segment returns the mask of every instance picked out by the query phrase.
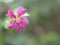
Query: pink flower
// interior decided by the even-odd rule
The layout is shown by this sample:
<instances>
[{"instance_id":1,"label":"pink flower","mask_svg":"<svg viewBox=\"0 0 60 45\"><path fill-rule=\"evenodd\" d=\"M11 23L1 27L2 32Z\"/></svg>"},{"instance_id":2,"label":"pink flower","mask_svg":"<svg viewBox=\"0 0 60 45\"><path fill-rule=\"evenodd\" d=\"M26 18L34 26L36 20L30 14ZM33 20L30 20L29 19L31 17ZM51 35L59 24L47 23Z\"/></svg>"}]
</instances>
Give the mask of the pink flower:
<instances>
[{"instance_id":1,"label":"pink flower","mask_svg":"<svg viewBox=\"0 0 60 45\"><path fill-rule=\"evenodd\" d=\"M25 24L29 24L29 22L27 18L25 17L21 17L24 16L25 12L26 14L26 9L24 8L19 8L17 12L17 15L13 13L13 12L10 8L8 11L8 17L13 19L14 21L9 25L8 26L9 31L11 29L16 28L18 32L20 32L22 28L23 29L26 30L25 25Z\"/></svg>"}]
</instances>

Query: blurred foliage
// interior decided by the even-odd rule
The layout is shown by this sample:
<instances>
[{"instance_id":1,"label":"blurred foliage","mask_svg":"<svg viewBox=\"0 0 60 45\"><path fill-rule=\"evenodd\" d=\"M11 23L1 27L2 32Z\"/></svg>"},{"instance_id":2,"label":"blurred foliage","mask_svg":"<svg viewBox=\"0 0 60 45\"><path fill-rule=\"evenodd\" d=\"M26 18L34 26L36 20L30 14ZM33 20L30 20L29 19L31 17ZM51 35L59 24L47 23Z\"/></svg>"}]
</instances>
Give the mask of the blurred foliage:
<instances>
[{"instance_id":1,"label":"blurred foliage","mask_svg":"<svg viewBox=\"0 0 60 45\"><path fill-rule=\"evenodd\" d=\"M0 0L0 45L60 45L60 0ZM9 31L7 28L7 27L10 22L8 22L12 20L8 19L7 14L8 9L12 9L15 10L19 7L22 7L20 6L27 8L27 12L31 15L28 17L30 24L26 26L27 31L26 29L26 31L22 30L20 33L18 32L14 29L13 29Z\"/></svg>"}]
</instances>

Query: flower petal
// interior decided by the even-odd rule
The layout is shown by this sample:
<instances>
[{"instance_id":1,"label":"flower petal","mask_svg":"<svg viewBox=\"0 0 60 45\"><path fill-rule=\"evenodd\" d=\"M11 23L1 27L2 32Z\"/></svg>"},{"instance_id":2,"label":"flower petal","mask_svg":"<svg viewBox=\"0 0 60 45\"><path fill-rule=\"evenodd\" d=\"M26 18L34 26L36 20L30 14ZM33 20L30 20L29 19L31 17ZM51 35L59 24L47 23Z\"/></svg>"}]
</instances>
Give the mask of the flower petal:
<instances>
[{"instance_id":1,"label":"flower petal","mask_svg":"<svg viewBox=\"0 0 60 45\"><path fill-rule=\"evenodd\" d=\"M16 22L15 21L13 22L8 26L8 30L12 29L16 27Z\"/></svg>"},{"instance_id":2,"label":"flower petal","mask_svg":"<svg viewBox=\"0 0 60 45\"><path fill-rule=\"evenodd\" d=\"M20 32L21 32L21 31L20 27L17 27L17 31Z\"/></svg>"},{"instance_id":3,"label":"flower petal","mask_svg":"<svg viewBox=\"0 0 60 45\"><path fill-rule=\"evenodd\" d=\"M25 24L20 24L20 27L25 30L26 30L26 29L24 25Z\"/></svg>"},{"instance_id":4,"label":"flower petal","mask_svg":"<svg viewBox=\"0 0 60 45\"><path fill-rule=\"evenodd\" d=\"M15 18L15 16L12 10L8 10L8 16L11 18Z\"/></svg>"},{"instance_id":5,"label":"flower petal","mask_svg":"<svg viewBox=\"0 0 60 45\"><path fill-rule=\"evenodd\" d=\"M20 24L17 28L17 31L20 32L21 32L21 29L27 30L26 29L24 25L25 24Z\"/></svg>"},{"instance_id":6,"label":"flower petal","mask_svg":"<svg viewBox=\"0 0 60 45\"><path fill-rule=\"evenodd\" d=\"M21 21L20 22L25 24L29 24L29 22L27 18L22 18L20 19Z\"/></svg>"},{"instance_id":7,"label":"flower petal","mask_svg":"<svg viewBox=\"0 0 60 45\"><path fill-rule=\"evenodd\" d=\"M18 13L18 17L19 16L23 15L26 11L26 9L24 8L19 8L17 12Z\"/></svg>"}]
</instances>

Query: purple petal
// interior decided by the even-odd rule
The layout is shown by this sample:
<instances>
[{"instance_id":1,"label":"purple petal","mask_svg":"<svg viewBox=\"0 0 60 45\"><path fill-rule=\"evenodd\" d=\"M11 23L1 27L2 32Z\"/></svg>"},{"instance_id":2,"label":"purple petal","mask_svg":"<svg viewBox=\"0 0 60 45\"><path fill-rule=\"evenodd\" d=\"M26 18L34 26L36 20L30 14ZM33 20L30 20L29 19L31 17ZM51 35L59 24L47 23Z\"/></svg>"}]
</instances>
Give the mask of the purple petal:
<instances>
[{"instance_id":1,"label":"purple petal","mask_svg":"<svg viewBox=\"0 0 60 45\"><path fill-rule=\"evenodd\" d=\"M8 16L11 18L15 18L15 16L12 10L8 10Z\"/></svg>"},{"instance_id":2,"label":"purple petal","mask_svg":"<svg viewBox=\"0 0 60 45\"><path fill-rule=\"evenodd\" d=\"M24 25L25 24L20 24L20 27L25 30L26 30L26 29Z\"/></svg>"},{"instance_id":3,"label":"purple petal","mask_svg":"<svg viewBox=\"0 0 60 45\"><path fill-rule=\"evenodd\" d=\"M26 30L25 26L22 24L21 24L17 27L17 31L20 32L21 32L21 28L22 29Z\"/></svg>"},{"instance_id":4,"label":"purple petal","mask_svg":"<svg viewBox=\"0 0 60 45\"><path fill-rule=\"evenodd\" d=\"M20 32L21 32L21 31L20 27L17 27L17 31Z\"/></svg>"},{"instance_id":5,"label":"purple petal","mask_svg":"<svg viewBox=\"0 0 60 45\"><path fill-rule=\"evenodd\" d=\"M16 27L16 22L15 21L13 22L8 26L8 30L12 29Z\"/></svg>"},{"instance_id":6,"label":"purple petal","mask_svg":"<svg viewBox=\"0 0 60 45\"><path fill-rule=\"evenodd\" d=\"M29 24L29 22L27 18L21 18L21 23L28 24Z\"/></svg>"},{"instance_id":7,"label":"purple petal","mask_svg":"<svg viewBox=\"0 0 60 45\"><path fill-rule=\"evenodd\" d=\"M18 13L18 17L19 16L23 15L26 11L26 9L24 8L19 8L17 12Z\"/></svg>"}]
</instances>

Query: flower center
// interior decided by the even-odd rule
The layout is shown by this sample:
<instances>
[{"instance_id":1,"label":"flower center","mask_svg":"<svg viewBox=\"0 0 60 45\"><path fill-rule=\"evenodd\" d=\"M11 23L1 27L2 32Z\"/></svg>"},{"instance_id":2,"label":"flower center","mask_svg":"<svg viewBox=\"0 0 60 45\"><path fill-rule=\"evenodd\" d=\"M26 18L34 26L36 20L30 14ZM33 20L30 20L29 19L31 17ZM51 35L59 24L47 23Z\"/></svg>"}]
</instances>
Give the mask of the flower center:
<instances>
[{"instance_id":1,"label":"flower center","mask_svg":"<svg viewBox=\"0 0 60 45\"><path fill-rule=\"evenodd\" d=\"M20 21L20 17L16 16L17 17L13 19L16 20L18 23Z\"/></svg>"}]
</instances>

